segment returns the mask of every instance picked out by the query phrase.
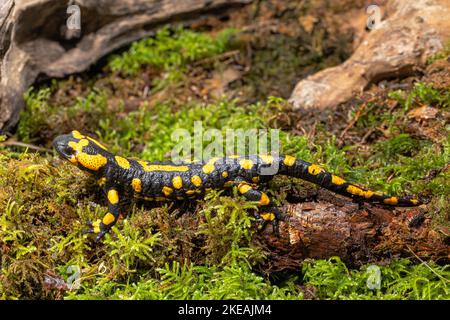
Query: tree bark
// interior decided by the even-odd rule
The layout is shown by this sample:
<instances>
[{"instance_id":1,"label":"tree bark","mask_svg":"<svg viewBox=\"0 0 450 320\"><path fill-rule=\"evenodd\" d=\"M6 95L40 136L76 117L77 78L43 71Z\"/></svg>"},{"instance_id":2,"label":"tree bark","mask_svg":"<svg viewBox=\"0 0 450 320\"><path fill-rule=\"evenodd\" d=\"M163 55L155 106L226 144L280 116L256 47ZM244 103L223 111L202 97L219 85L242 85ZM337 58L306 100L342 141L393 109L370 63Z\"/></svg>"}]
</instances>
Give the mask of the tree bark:
<instances>
[{"instance_id":1,"label":"tree bark","mask_svg":"<svg viewBox=\"0 0 450 320\"><path fill-rule=\"evenodd\" d=\"M393 259L403 258L422 259L426 261L433 260L441 264L450 263L449 229L442 226L438 226L432 223L432 219L427 215L425 206L410 208L399 208L391 209L367 204L361 205L351 203L349 199L322 189L317 194L318 202L306 202L295 204L290 204L283 208L289 217L289 221L281 223L281 237L274 237L268 227L264 235L271 238L260 242L269 256L268 262L269 266L264 266L264 270L268 272L290 269L297 269L302 260L309 258L322 259L338 256L350 266L357 267L369 263L388 263Z\"/></svg>"},{"instance_id":2,"label":"tree bark","mask_svg":"<svg viewBox=\"0 0 450 320\"><path fill-rule=\"evenodd\" d=\"M10 131L18 121L20 111L24 105L23 93L39 77L62 77L85 70L108 53L131 42L153 34L155 27L164 23L185 21L203 14L211 14L220 9L249 3L252 0L86 0L78 0L74 2L79 8L81 26L79 30L68 28L67 21L75 13L66 11L72 1L48 0L5 0L0 6L0 131Z\"/></svg>"},{"instance_id":3,"label":"tree bark","mask_svg":"<svg viewBox=\"0 0 450 320\"><path fill-rule=\"evenodd\" d=\"M290 98L295 109L323 109L333 107L350 99L352 95L360 93L373 83L394 77L404 77L425 66L427 58L440 51L450 39L450 0L418 0L414 1L398 0L392 0L387 3L385 12L386 16L376 27L366 34L351 57L341 65L323 70L299 82L296 86Z\"/></svg>"}]
</instances>

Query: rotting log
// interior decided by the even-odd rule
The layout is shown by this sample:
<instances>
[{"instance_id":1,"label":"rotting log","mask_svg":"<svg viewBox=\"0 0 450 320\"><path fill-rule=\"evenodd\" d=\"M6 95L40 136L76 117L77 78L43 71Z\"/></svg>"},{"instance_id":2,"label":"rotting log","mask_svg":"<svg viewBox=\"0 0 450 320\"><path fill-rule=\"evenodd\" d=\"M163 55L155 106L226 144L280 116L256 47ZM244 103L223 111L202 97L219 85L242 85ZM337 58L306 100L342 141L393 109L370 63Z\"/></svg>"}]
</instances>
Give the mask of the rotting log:
<instances>
[{"instance_id":1,"label":"rotting log","mask_svg":"<svg viewBox=\"0 0 450 320\"><path fill-rule=\"evenodd\" d=\"M71 1L49 0L6 0L0 2L0 131L10 131L16 124L24 104L23 93L36 79L60 77L84 71L108 53L141 38L152 35L156 27L164 23L188 21L206 14L214 14L224 9L249 3L253 0L83 0ZM69 28L67 22L74 15L79 15L80 28ZM67 10L72 3L77 5L79 10Z\"/></svg>"},{"instance_id":2,"label":"rotting log","mask_svg":"<svg viewBox=\"0 0 450 320\"><path fill-rule=\"evenodd\" d=\"M450 0L418 0L414 1L396 0L388 0L385 9L385 15L379 23L359 41L359 44L351 57L340 65L323 70L304 79L299 82L292 93L290 99L295 109L319 109L331 108L350 99L354 95L360 93L372 84L385 79L406 77L410 75L424 67L428 58L443 48L450 39ZM365 28L362 24L359 28Z\"/></svg>"},{"instance_id":3,"label":"rotting log","mask_svg":"<svg viewBox=\"0 0 450 320\"><path fill-rule=\"evenodd\" d=\"M335 256L339 257L350 266L355 267L370 263L383 264L399 258L409 258L418 262L422 260L427 261L432 260L440 264L450 263L449 230L445 227L433 225L431 217L427 216L425 206L410 208L386 208L374 205L353 203L348 199L325 190L319 190L316 203L311 201L288 205L283 208L289 217L287 222L281 222L281 237L272 236L270 228L263 233L269 238L260 242L269 257L267 264L263 270L267 272L280 271L288 269L296 270L302 261L307 258L320 259L326 259Z\"/></svg>"}]
</instances>

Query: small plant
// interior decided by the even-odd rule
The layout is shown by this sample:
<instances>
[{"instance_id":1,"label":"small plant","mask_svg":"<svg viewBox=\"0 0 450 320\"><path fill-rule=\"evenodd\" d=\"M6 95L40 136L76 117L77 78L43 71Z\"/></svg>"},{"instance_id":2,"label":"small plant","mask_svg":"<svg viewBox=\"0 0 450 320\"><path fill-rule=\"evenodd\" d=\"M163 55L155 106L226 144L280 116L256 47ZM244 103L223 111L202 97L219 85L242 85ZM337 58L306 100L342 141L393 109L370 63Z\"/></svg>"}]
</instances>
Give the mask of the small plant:
<instances>
[{"instance_id":1,"label":"small plant","mask_svg":"<svg viewBox=\"0 0 450 320\"><path fill-rule=\"evenodd\" d=\"M221 32L214 37L204 34L180 28L176 29L172 31L167 28L163 28L158 31L154 37L148 38L134 43L129 50L122 54L112 56L109 63L110 68L115 72L119 71L127 75L135 75L145 64L156 68L165 70L169 74L168 78L175 78L179 77L185 65L190 62L222 53L228 48L230 39L237 31L233 29L227 29Z\"/></svg>"},{"instance_id":2,"label":"small plant","mask_svg":"<svg viewBox=\"0 0 450 320\"><path fill-rule=\"evenodd\" d=\"M406 92L401 90L394 91L389 94L389 97L393 99L398 101L406 110L410 110L414 106L420 106L424 104L429 106L440 107L446 109L450 108L450 92L446 90L442 92L432 87L432 85L421 82L417 82L419 83L415 83L413 88L410 92Z\"/></svg>"},{"instance_id":3,"label":"small plant","mask_svg":"<svg viewBox=\"0 0 450 320\"><path fill-rule=\"evenodd\" d=\"M309 261L303 265L304 279L305 283L313 286L317 288L317 298L322 299L434 299L446 299L450 298L450 271L448 266L438 266L432 263L424 263L413 266L409 260L399 260L392 263L388 266L377 266L381 273L381 285L379 289L376 288L372 289L367 284L369 275L368 266L364 266L359 270L349 270L345 265L337 256L327 260Z\"/></svg>"},{"instance_id":4,"label":"small plant","mask_svg":"<svg viewBox=\"0 0 450 320\"><path fill-rule=\"evenodd\" d=\"M446 59L449 57L450 53L450 41L448 42L447 42L443 49L438 52L432 56L428 58L427 63L427 64L431 64L436 61L439 60Z\"/></svg>"},{"instance_id":5,"label":"small plant","mask_svg":"<svg viewBox=\"0 0 450 320\"><path fill-rule=\"evenodd\" d=\"M116 268L123 263L128 273L134 271L139 262L153 262L156 260L152 257L153 247L158 245L160 241L160 234L156 233L147 238L139 234L139 230L133 229L126 219L123 223L122 231L118 231L117 227L113 227L114 234L117 236L117 239L113 239L108 235L105 244L109 246L108 253L113 259L114 268Z\"/></svg>"}]
</instances>

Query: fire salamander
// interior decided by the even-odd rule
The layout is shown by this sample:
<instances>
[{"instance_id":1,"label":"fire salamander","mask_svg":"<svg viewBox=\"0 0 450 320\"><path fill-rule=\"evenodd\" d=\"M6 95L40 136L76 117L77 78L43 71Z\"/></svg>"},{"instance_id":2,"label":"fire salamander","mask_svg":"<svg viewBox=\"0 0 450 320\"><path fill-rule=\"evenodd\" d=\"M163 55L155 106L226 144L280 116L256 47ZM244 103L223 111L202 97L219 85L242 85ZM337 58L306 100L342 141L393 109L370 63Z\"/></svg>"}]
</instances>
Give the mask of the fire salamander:
<instances>
[{"instance_id":1,"label":"fire salamander","mask_svg":"<svg viewBox=\"0 0 450 320\"><path fill-rule=\"evenodd\" d=\"M255 201L259 203L259 212L256 217L261 223L259 228L263 228L269 223L273 225L274 230L278 233L278 222L282 219L282 215L265 192L253 189L253 185L270 180L275 175L285 175L299 178L309 181L334 192L357 200L393 206L416 206L420 204L419 200L411 198L400 198L369 190L351 183L331 173L327 172L317 165L306 162L291 156L254 155L245 157L237 156L231 156L220 158L213 158L205 162L185 162L178 164L171 162L151 162L126 158L109 152L107 148L93 138L83 135L76 130L68 134L56 137L53 143L57 151L62 157L83 170L95 175L99 184L103 188L108 200L108 211L101 220L92 223L89 232L97 234L97 241L104 236L116 222L119 216L119 201L134 196L153 201L190 199L201 196L211 189L220 189L236 185L240 194L250 201ZM262 169L273 165L277 166L278 170L271 175L261 174Z\"/></svg>"}]
</instances>

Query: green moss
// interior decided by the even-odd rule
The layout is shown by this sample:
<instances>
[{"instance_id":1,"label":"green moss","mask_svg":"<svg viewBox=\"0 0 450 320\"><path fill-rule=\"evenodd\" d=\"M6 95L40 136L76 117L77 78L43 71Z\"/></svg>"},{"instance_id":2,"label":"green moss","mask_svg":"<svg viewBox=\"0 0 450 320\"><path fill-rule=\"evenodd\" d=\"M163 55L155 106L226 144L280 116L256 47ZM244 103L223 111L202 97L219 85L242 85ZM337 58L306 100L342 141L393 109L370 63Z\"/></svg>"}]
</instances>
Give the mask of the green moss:
<instances>
[{"instance_id":1,"label":"green moss","mask_svg":"<svg viewBox=\"0 0 450 320\"><path fill-rule=\"evenodd\" d=\"M172 31L167 28L163 28L158 31L155 36L133 43L130 49L119 55L112 55L108 64L112 71L120 72L126 75L136 75L141 68L146 65L167 71L170 78L178 78L180 74L187 63L204 58L216 55L223 52L228 48L231 37L238 31L234 29L226 29L218 34L214 37L204 34L180 28L176 29Z\"/></svg>"},{"instance_id":2,"label":"green moss","mask_svg":"<svg viewBox=\"0 0 450 320\"><path fill-rule=\"evenodd\" d=\"M397 101L407 110L411 109L412 106L417 105L426 105L438 107L448 110L450 107L450 90L441 90L435 89L432 85L425 83L421 82L417 82L412 89L408 92L402 90L398 90L390 92L389 96Z\"/></svg>"},{"instance_id":3,"label":"green moss","mask_svg":"<svg viewBox=\"0 0 450 320\"><path fill-rule=\"evenodd\" d=\"M450 299L450 289L449 285L450 273L448 266L438 266L433 263L424 263L417 265L413 265L407 260L399 260L394 262L387 266L375 266L380 272L380 283L379 288L375 285L367 285L370 284L376 284L376 279L369 279L375 275L369 268L371 266L365 266L358 270L349 270L339 258L336 257L328 260L322 260L307 262L303 265L304 279L307 284L317 288L317 298L322 299L414 299Z\"/></svg>"},{"instance_id":4,"label":"green moss","mask_svg":"<svg viewBox=\"0 0 450 320\"><path fill-rule=\"evenodd\" d=\"M450 41L448 41L442 50L441 50L434 55L428 58L427 63L427 64L431 64L436 61L439 60L447 59L450 55Z\"/></svg>"},{"instance_id":5,"label":"green moss","mask_svg":"<svg viewBox=\"0 0 450 320\"><path fill-rule=\"evenodd\" d=\"M26 109L21 113L20 121L17 129L17 133L20 139L25 142L31 142L39 144L48 144L58 133L71 131L74 128L92 128L98 125L98 119L104 118L108 113L106 93L93 88L89 94L85 97L76 97L71 105L67 106L56 105L51 102L51 95L57 91L58 84L54 81L52 85L36 90L32 86L25 94Z\"/></svg>"},{"instance_id":6,"label":"green moss","mask_svg":"<svg viewBox=\"0 0 450 320\"><path fill-rule=\"evenodd\" d=\"M193 204L182 214L185 206L135 203L126 209L128 215L100 245L93 244L83 232L87 222L100 218L106 211L105 200L93 180L52 154L42 155L19 152L13 148L0 147L0 245L1 255L0 298L131 299L303 299L303 287L315 287L317 299L449 299L448 268L437 266L432 263L415 265L401 259L381 268L382 284L379 291L367 288L367 265L358 270L348 269L339 259L308 261L302 265L283 282L275 285L268 277L255 271L267 258L261 248L253 242L255 204L247 202L233 190L233 194L212 191L205 199ZM391 110L385 104L369 103L365 113L356 121L354 130L362 135L370 128L385 127L385 136L366 143L367 152L363 153L358 145L340 146L334 132L325 130L321 123L317 127L317 134L306 137L285 129L280 131L281 152L321 165L345 178L394 195L416 192L430 200L429 213L435 223L447 225L446 215L449 207L450 175L444 168L450 161L450 135L439 141L431 141L406 131L410 123L406 113L424 103L445 111L449 106L449 92L435 89L427 83L418 83L411 90L394 92L390 95L399 105ZM244 105L238 101L225 99L206 103L193 100L181 108L167 102L145 103L132 111L125 111L123 103L111 113L107 92L96 88L62 106L51 99L61 87L55 81L48 88L30 89L25 96L27 105L18 128L19 138L23 141L47 145L57 135L75 129L96 136L114 152L150 160L164 160L175 144L171 136L176 129L185 129L192 134L195 121L202 121L203 129L218 128L223 135L227 129L277 128L277 114L285 112L288 104L282 99L270 96L267 102ZM226 31L215 38L181 29L172 32L165 28L153 38L136 43L126 52L111 58L109 68L126 77L137 74L145 64L172 75L176 80L190 62L220 53L227 49L232 31ZM71 290L59 289L48 284L50 277L67 284L78 268L81 273L81 288ZM284 204L284 192L270 187L267 193L276 195L275 203ZM310 184L293 179L288 184L300 189L311 188ZM438 172L428 179L424 178L433 170Z\"/></svg>"},{"instance_id":7,"label":"green moss","mask_svg":"<svg viewBox=\"0 0 450 320\"><path fill-rule=\"evenodd\" d=\"M252 105L244 108L239 106L233 101L220 101L215 104L192 103L184 108L177 111L165 104L158 104L153 109L149 109L148 105L143 105L139 110L129 113L126 117L117 119L112 117L100 120L97 133L106 144L111 145L113 151L141 157L151 160L162 160L170 152L177 142L172 135L176 129L185 129L193 138L195 122L201 121L203 132L209 129L219 128L225 137L226 129L237 128L244 130L252 128L264 128L264 111L260 105ZM210 142L205 139L202 146L206 146Z\"/></svg>"},{"instance_id":8,"label":"green moss","mask_svg":"<svg viewBox=\"0 0 450 320\"><path fill-rule=\"evenodd\" d=\"M181 220L174 218L173 208L166 206L150 209L135 204L129 209L130 214L100 246L93 246L82 232L86 221L101 217L106 211L105 203L98 191L81 171L61 161L30 154L13 153L3 148L0 161L0 185L2 197L0 201L0 240L8 249L3 255L1 289L3 298L56 297L58 291L45 289L44 283L49 269L66 282L73 274L71 266L79 267L82 275L81 288L62 294L69 299L121 298L128 299L197 299L246 298L300 299L304 296L299 285L317 287L316 297L322 299L440 299L448 297L448 290L442 278L448 277L448 269L432 265L412 265L401 261L382 268L383 284L380 290L367 289L367 266L359 270L349 270L338 260L308 262L303 265L304 280L292 275L282 284L274 285L266 278L255 273L252 268L266 259L260 249L251 242L254 204L244 201L236 193L232 196L213 191L200 205L194 216L189 215ZM434 209L438 219L443 216L448 201L445 197L448 192L448 172L439 174L426 184L421 179L428 170L444 166L450 160L448 140L439 146L404 133L374 145L372 157L354 159L359 165L352 165L345 149L339 148L332 134L320 145L282 130L280 138L284 151L310 161L321 163L328 169L380 189L398 194L405 190L422 191L437 200ZM193 104L191 108L179 110L172 114L167 105L158 105L150 112L143 108L120 119L109 118L109 124L101 123L97 134L116 151L136 156L144 156L151 159L161 159L172 147L170 133L177 128L191 128L195 120L203 120L204 128L238 128L267 127L269 115L279 110L282 100L271 98L268 103L242 107L233 102L223 101L213 105ZM139 149L138 142L149 141ZM93 200L102 206L92 205Z\"/></svg>"}]
</instances>

